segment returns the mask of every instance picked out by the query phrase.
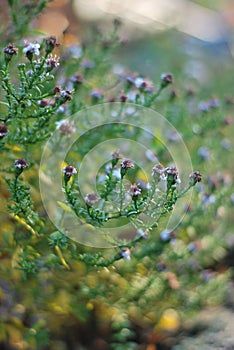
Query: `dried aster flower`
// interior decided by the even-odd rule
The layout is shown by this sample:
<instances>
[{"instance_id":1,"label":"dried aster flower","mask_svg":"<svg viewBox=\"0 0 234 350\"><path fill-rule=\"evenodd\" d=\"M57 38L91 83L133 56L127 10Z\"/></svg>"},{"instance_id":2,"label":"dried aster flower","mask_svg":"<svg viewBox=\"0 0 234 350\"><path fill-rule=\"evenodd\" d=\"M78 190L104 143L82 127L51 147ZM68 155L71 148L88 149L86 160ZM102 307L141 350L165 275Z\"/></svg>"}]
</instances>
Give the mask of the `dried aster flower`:
<instances>
[{"instance_id":1,"label":"dried aster flower","mask_svg":"<svg viewBox=\"0 0 234 350\"><path fill-rule=\"evenodd\" d=\"M8 133L8 129L6 125L4 124L0 124L0 139L1 139L7 135Z\"/></svg>"},{"instance_id":2,"label":"dried aster flower","mask_svg":"<svg viewBox=\"0 0 234 350\"><path fill-rule=\"evenodd\" d=\"M57 41L56 38L57 37L52 36L46 39L46 52L47 54L51 53L54 49L56 47L60 45Z\"/></svg>"},{"instance_id":3,"label":"dried aster flower","mask_svg":"<svg viewBox=\"0 0 234 350\"><path fill-rule=\"evenodd\" d=\"M11 60L13 56L13 55L17 55L18 53L18 48L14 47L14 45L13 44L9 44L4 48L3 52L4 50L5 61L7 65Z\"/></svg>"},{"instance_id":4,"label":"dried aster flower","mask_svg":"<svg viewBox=\"0 0 234 350\"><path fill-rule=\"evenodd\" d=\"M166 170L167 184L168 182L169 187L176 184L177 182L177 184L181 183L179 176L178 171L176 167L168 167L164 170Z\"/></svg>"},{"instance_id":5,"label":"dried aster flower","mask_svg":"<svg viewBox=\"0 0 234 350\"><path fill-rule=\"evenodd\" d=\"M66 101L70 101L72 98L72 92L69 90L61 90L60 93L60 97L63 101L64 104Z\"/></svg>"},{"instance_id":6,"label":"dried aster flower","mask_svg":"<svg viewBox=\"0 0 234 350\"><path fill-rule=\"evenodd\" d=\"M202 180L202 176L200 172L199 171L195 171L191 174L190 174L189 178L190 178L189 184L192 186L194 186L197 182L201 182Z\"/></svg>"},{"instance_id":7,"label":"dried aster flower","mask_svg":"<svg viewBox=\"0 0 234 350\"><path fill-rule=\"evenodd\" d=\"M161 76L161 88L164 88L170 84L174 83L173 82L173 75L170 73L163 73Z\"/></svg>"},{"instance_id":8,"label":"dried aster flower","mask_svg":"<svg viewBox=\"0 0 234 350\"><path fill-rule=\"evenodd\" d=\"M166 180L165 171L166 170L164 166L160 163L158 163L153 167L152 171L152 175L157 181L162 180Z\"/></svg>"},{"instance_id":9,"label":"dried aster flower","mask_svg":"<svg viewBox=\"0 0 234 350\"><path fill-rule=\"evenodd\" d=\"M123 178L129 169L133 169L134 167L134 163L129 159L123 159L123 161L121 163L121 177Z\"/></svg>"},{"instance_id":10,"label":"dried aster flower","mask_svg":"<svg viewBox=\"0 0 234 350\"><path fill-rule=\"evenodd\" d=\"M119 100L124 103L125 102L127 101L128 97L126 94L122 93L119 95Z\"/></svg>"},{"instance_id":11,"label":"dried aster flower","mask_svg":"<svg viewBox=\"0 0 234 350\"><path fill-rule=\"evenodd\" d=\"M84 199L87 205L90 206L94 205L95 204L99 201L100 198L95 194L97 193L89 193L91 194L87 194Z\"/></svg>"},{"instance_id":12,"label":"dried aster flower","mask_svg":"<svg viewBox=\"0 0 234 350\"><path fill-rule=\"evenodd\" d=\"M138 184L134 184L132 185L131 186L129 191L129 195L130 194L132 198L136 199L141 193L141 189L136 185Z\"/></svg>"}]
</instances>

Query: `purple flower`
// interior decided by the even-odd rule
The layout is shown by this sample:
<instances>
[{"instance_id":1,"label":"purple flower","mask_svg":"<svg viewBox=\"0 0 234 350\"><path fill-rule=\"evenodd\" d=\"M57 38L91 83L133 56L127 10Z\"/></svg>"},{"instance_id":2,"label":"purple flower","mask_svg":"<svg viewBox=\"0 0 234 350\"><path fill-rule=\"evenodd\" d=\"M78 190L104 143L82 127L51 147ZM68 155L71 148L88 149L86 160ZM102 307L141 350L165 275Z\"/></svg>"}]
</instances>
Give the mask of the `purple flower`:
<instances>
[{"instance_id":1,"label":"purple flower","mask_svg":"<svg viewBox=\"0 0 234 350\"><path fill-rule=\"evenodd\" d=\"M14 162L16 168L22 170L28 167L28 165L25 159L22 158L17 160L16 159L15 164Z\"/></svg>"},{"instance_id":2,"label":"purple flower","mask_svg":"<svg viewBox=\"0 0 234 350\"><path fill-rule=\"evenodd\" d=\"M77 171L76 168L72 167L74 166L69 165L67 166L64 168L63 168L62 172L67 178L71 178L70 177L75 175L76 173L77 175Z\"/></svg>"}]
</instances>

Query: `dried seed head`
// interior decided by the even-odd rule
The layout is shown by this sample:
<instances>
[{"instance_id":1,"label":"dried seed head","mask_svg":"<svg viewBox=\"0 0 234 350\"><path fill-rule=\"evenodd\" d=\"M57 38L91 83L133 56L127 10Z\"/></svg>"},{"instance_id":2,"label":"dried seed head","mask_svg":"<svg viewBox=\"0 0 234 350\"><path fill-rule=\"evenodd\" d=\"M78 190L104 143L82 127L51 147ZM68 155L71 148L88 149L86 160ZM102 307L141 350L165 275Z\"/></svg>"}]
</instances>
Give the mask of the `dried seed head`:
<instances>
[{"instance_id":1,"label":"dried seed head","mask_svg":"<svg viewBox=\"0 0 234 350\"><path fill-rule=\"evenodd\" d=\"M11 60L13 56L13 55L17 55L18 53L18 48L14 47L14 45L13 44L9 44L4 48L3 52L4 50L5 61L7 65Z\"/></svg>"},{"instance_id":2,"label":"dried seed head","mask_svg":"<svg viewBox=\"0 0 234 350\"><path fill-rule=\"evenodd\" d=\"M8 129L6 125L4 124L0 124L0 139L1 139L7 135L8 133Z\"/></svg>"},{"instance_id":3,"label":"dried seed head","mask_svg":"<svg viewBox=\"0 0 234 350\"><path fill-rule=\"evenodd\" d=\"M129 193L132 197L133 198L135 199L136 198L141 194L141 189L136 185L138 184L135 184L131 185L129 192Z\"/></svg>"},{"instance_id":4,"label":"dried seed head","mask_svg":"<svg viewBox=\"0 0 234 350\"><path fill-rule=\"evenodd\" d=\"M97 193L89 193L91 194L87 194L84 199L87 205L90 206L94 205L95 204L99 201L100 198L95 194Z\"/></svg>"},{"instance_id":5,"label":"dried seed head","mask_svg":"<svg viewBox=\"0 0 234 350\"><path fill-rule=\"evenodd\" d=\"M119 95L119 100L124 103L125 102L126 102L128 98L126 94L122 93Z\"/></svg>"},{"instance_id":6,"label":"dried seed head","mask_svg":"<svg viewBox=\"0 0 234 350\"><path fill-rule=\"evenodd\" d=\"M76 130L76 129L73 122L68 120L61 120L60 122L56 122L57 126L57 128L55 129L59 130L62 136L71 136Z\"/></svg>"},{"instance_id":7,"label":"dried seed head","mask_svg":"<svg viewBox=\"0 0 234 350\"><path fill-rule=\"evenodd\" d=\"M61 90L60 92L60 96L63 101L64 104L66 101L70 101L72 98L72 92L69 90Z\"/></svg>"},{"instance_id":8,"label":"dried seed head","mask_svg":"<svg viewBox=\"0 0 234 350\"><path fill-rule=\"evenodd\" d=\"M161 175L165 172L165 168L164 167L161 163L157 163L153 168L152 171L153 175L156 174Z\"/></svg>"},{"instance_id":9,"label":"dried seed head","mask_svg":"<svg viewBox=\"0 0 234 350\"><path fill-rule=\"evenodd\" d=\"M176 167L168 167L165 169L166 171L167 182L170 186L175 184L177 183L181 183L179 176L178 171Z\"/></svg>"},{"instance_id":10,"label":"dried seed head","mask_svg":"<svg viewBox=\"0 0 234 350\"><path fill-rule=\"evenodd\" d=\"M129 169L134 169L134 163L129 159L123 159L123 161L121 163L121 177L123 178Z\"/></svg>"},{"instance_id":11,"label":"dried seed head","mask_svg":"<svg viewBox=\"0 0 234 350\"><path fill-rule=\"evenodd\" d=\"M200 172L199 171L195 171L191 174L190 174L189 178L190 178L189 184L192 186L194 186L197 182L201 182L202 180L202 176Z\"/></svg>"},{"instance_id":12,"label":"dried seed head","mask_svg":"<svg viewBox=\"0 0 234 350\"><path fill-rule=\"evenodd\" d=\"M54 48L59 46L60 44L57 42L56 37L52 36L46 39L46 52L47 54L52 52L54 49Z\"/></svg>"},{"instance_id":13,"label":"dried seed head","mask_svg":"<svg viewBox=\"0 0 234 350\"><path fill-rule=\"evenodd\" d=\"M164 88L170 84L174 83L173 82L173 75L170 73L163 73L161 76L161 88Z\"/></svg>"},{"instance_id":14,"label":"dried seed head","mask_svg":"<svg viewBox=\"0 0 234 350\"><path fill-rule=\"evenodd\" d=\"M129 159L123 159L123 161L121 163L121 168L125 170L132 169L134 168L134 163Z\"/></svg>"}]
</instances>

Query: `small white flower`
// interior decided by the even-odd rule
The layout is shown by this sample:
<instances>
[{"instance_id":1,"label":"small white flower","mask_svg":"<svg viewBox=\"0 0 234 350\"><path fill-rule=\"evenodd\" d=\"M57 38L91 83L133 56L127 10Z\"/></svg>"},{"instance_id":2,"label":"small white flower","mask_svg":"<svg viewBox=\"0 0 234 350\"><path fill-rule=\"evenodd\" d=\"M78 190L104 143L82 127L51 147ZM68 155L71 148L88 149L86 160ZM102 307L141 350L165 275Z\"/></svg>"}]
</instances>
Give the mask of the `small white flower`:
<instances>
[{"instance_id":1,"label":"small white flower","mask_svg":"<svg viewBox=\"0 0 234 350\"><path fill-rule=\"evenodd\" d=\"M168 241L170 238L170 233L171 231L167 229L163 230L160 234L160 237L162 241Z\"/></svg>"},{"instance_id":2,"label":"small white flower","mask_svg":"<svg viewBox=\"0 0 234 350\"><path fill-rule=\"evenodd\" d=\"M31 43L26 41L25 44L24 49L23 47L23 52L24 54L31 53L37 56L41 55L40 54L40 50L39 52L40 46L40 44L36 43Z\"/></svg>"},{"instance_id":3,"label":"small white flower","mask_svg":"<svg viewBox=\"0 0 234 350\"><path fill-rule=\"evenodd\" d=\"M139 77L135 79L135 85L137 88L141 88L143 83L144 83L144 79L140 77Z\"/></svg>"},{"instance_id":4,"label":"small white flower","mask_svg":"<svg viewBox=\"0 0 234 350\"><path fill-rule=\"evenodd\" d=\"M148 230L138 229L136 232L137 235L145 239L149 238L148 237L148 232L149 234Z\"/></svg>"},{"instance_id":5,"label":"small white flower","mask_svg":"<svg viewBox=\"0 0 234 350\"><path fill-rule=\"evenodd\" d=\"M130 261L131 259L131 252L129 248L124 248L121 250L121 254L123 258L127 261Z\"/></svg>"}]
</instances>

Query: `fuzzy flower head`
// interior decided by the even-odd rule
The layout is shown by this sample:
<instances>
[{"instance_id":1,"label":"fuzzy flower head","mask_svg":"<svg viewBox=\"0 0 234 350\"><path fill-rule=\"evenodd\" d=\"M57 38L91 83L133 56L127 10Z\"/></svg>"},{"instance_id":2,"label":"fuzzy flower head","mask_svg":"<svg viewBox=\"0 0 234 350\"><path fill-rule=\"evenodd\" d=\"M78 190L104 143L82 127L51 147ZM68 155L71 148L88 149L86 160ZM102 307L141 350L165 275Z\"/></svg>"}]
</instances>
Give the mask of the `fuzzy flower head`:
<instances>
[{"instance_id":1,"label":"fuzzy flower head","mask_svg":"<svg viewBox=\"0 0 234 350\"><path fill-rule=\"evenodd\" d=\"M86 195L84 199L86 203L88 206L92 206L98 202L100 198L95 194L97 193L90 193Z\"/></svg>"},{"instance_id":2,"label":"fuzzy flower head","mask_svg":"<svg viewBox=\"0 0 234 350\"><path fill-rule=\"evenodd\" d=\"M33 56L33 55L38 56L40 55L40 50L39 52L40 46L40 44L36 43L31 43L27 41L25 41L24 44L23 52L30 61L32 60Z\"/></svg>"},{"instance_id":3,"label":"fuzzy flower head","mask_svg":"<svg viewBox=\"0 0 234 350\"><path fill-rule=\"evenodd\" d=\"M0 139L1 139L7 135L8 133L8 129L6 125L4 124L0 124Z\"/></svg>"},{"instance_id":4,"label":"fuzzy flower head","mask_svg":"<svg viewBox=\"0 0 234 350\"><path fill-rule=\"evenodd\" d=\"M130 261L131 259L131 252L129 248L125 247L126 248L122 248L121 252L121 256L127 261Z\"/></svg>"},{"instance_id":5,"label":"fuzzy flower head","mask_svg":"<svg viewBox=\"0 0 234 350\"><path fill-rule=\"evenodd\" d=\"M129 169L134 169L134 165L133 161L132 161L129 159L123 159L121 163L121 177L123 178Z\"/></svg>"}]
</instances>

